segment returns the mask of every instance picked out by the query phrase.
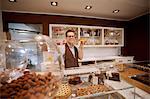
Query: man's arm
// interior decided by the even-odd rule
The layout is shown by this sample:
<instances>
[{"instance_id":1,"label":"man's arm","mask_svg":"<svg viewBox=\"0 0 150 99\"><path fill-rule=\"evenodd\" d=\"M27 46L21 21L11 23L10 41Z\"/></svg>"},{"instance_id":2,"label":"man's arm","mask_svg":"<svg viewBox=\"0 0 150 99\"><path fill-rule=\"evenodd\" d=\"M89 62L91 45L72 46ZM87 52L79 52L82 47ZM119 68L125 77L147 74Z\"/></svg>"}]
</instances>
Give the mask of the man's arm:
<instances>
[{"instance_id":1,"label":"man's arm","mask_svg":"<svg viewBox=\"0 0 150 99\"><path fill-rule=\"evenodd\" d=\"M78 50L78 57L81 61L83 58L83 44L84 46L83 42L81 42L79 47Z\"/></svg>"}]
</instances>

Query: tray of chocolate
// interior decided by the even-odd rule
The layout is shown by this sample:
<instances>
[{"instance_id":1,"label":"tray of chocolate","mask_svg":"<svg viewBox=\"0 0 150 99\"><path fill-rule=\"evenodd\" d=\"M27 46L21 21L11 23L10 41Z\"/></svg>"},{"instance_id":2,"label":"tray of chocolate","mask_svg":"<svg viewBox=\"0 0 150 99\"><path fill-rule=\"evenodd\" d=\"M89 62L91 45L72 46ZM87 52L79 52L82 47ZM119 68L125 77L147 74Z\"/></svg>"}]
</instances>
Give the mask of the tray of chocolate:
<instances>
[{"instance_id":1,"label":"tray of chocolate","mask_svg":"<svg viewBox=\"0 0 150 99\"><path fill-rule=\"evenodd\" d=\"M150 73L145 73L143 74L139 74L131 76L129 77L140 82L146 85L150 86Z\"/></svg>"},{"instance_id":2,"label":"tray of chocolate","mask_svg":"<svg viewBox=\"0 0 150 99\"><path fill-rule=\"evenodd\" d=\"M81 97L81 99L83 95L83 98L87 96L88 97L90 95L103 93L113 90L111 86L110 88L110 86L103 83L99 83L97 75L93 75L89 74L90 75L79 75L68 77L68 83L71 88L72 92L71 96L69 97L74 98L76 98Z\"/></svg>"},{"instance_id":3,"label":"tray of chocolate","mask_svg":"<svg viewBox=\"0 0 150 99\"><path fill-rule=\"evenodd\" d=\"M57 89L58 89L59 81L55 76L50 73L52 72L47 73L42 75L43 74L36 74L35 72L25 71L24 74L16 79L15 79L10 82L1 83L0 89L1 93L0 95L0 99L43 99L53 97L54 93L56 93Z\"/></svg>"},{"instance_id":4,"label":"tray of chocolate","mask_svg":"<svg viewBox=\"0 0 150 99\"><path fill-rule=\"evenodd\" d=\"M76 90L72 90L72 93L70 97L72 99L124 99L126 98L119 93L118 92L119 90L123 90L121 89L115 90L111 87L106 84L96 84L98 85L91 84L93 85L89 85L85 87L80 87Z\"/></svg>"}]
</instances>

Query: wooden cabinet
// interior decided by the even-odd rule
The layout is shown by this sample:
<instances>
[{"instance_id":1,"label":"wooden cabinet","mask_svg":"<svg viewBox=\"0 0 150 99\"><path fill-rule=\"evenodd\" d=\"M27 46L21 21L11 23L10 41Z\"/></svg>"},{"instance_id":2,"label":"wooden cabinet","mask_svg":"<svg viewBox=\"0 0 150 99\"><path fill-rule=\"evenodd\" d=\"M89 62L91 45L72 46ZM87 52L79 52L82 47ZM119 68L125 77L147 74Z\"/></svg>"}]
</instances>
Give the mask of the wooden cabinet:
<instances>
[{"instance_id":1,"label":"wooden cabinet","mask_svg":"<svg viewBox=\"0 0 150 99\"><path fill-rule=\"evenodd\" d=\"M59 45L61 45L65 44L66 40L65 42L65 32L70 29L75 31L76 33L76 42L77 40L76 44L78 45L80 40L85 42L85 47L112 47L123 46L124 44L124 29L122 28L105 27L93 26L88 26L74 25L70 25L54 24L50 24L49 27L50 27L50 31L49 34L52 39Z\"/></svg>"}]
</instances>

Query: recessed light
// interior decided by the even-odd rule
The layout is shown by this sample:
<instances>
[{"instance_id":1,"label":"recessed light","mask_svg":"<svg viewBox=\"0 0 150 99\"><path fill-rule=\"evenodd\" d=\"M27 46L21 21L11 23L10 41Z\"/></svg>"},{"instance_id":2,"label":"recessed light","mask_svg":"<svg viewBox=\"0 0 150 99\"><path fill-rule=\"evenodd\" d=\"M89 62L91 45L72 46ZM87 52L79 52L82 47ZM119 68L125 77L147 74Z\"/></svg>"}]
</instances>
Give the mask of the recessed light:
<instances>
[{"instance_id":1,"label":"recessed light","mask_svg":"<svg viewBox=\"0 0 150 99\"><path fill-rule=\"evenodd\" d=\"M16 2L16 0L9 0L9 2Z\"/></svg>"},{"instance_id":2,"label":"recessed light","mask_svg":"<svg viewBox=\"0 0 150 99\"><path fill-rule=\"evenodd\" d=\"M120 10L117 9L112 12L114 13L118 13Z\"/></svg>"},{"instance_id":3,"label":"recessed light","mask_svg":"<svg viewBox=\"0 0 150 99\"><path fill-rule=\"evenodd\" d=\"M51 2L52 7L53 6L57 6L58 4L58 2Z\"/></svg>"},{"instance_id":4,"label":"recessed light","mask_svg":"<svg viewBox=\"0 0 150 99\"><path fill-rule=\"evenodd\" d=\"M86 6L85 9L90 10L92 7L93 6Z\"/></svg>"}]
</instances>

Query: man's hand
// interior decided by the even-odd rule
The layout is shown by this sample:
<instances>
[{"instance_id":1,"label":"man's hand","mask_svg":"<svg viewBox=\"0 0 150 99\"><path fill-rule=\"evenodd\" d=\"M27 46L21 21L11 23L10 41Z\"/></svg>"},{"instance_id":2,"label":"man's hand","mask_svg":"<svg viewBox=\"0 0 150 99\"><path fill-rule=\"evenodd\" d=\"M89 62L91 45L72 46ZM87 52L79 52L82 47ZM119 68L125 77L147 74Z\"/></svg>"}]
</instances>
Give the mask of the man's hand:
<instances>
[{"instance_id":1,"label":"man's hand","mask_svg":"<svg viewBox=\"0 0 150 99\"><path fill-rule=\"evenodd\" d=\"M85 41L80 41L80 45L79 48L83 48L85 44Z\"/></svg>"}]
</instances>

